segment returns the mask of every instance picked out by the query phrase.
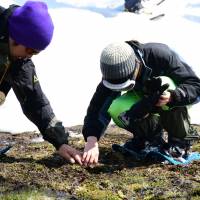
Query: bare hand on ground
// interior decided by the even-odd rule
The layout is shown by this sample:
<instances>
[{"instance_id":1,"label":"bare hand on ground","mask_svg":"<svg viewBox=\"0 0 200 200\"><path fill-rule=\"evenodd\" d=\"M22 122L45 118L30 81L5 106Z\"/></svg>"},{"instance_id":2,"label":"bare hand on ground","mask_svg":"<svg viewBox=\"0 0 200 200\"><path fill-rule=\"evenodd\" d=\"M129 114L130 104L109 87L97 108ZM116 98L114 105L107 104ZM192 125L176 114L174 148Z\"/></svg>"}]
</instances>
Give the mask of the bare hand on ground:
<instances>
[{"instance_id":1,"label":"bare hand on ground","mask_svg":"<svg viewBox=\"0 0 200 200\"><path fill-rule=\"evenodd\" d=\"M96 137L90 136L89 138L88 136L87 143L85 145L84 151L82 159L83 164L86 166L93 167L98 163L99 153L98 143Z\"/></svg>"},{"instance_id":2,"label":"bare hand on ground","mask_svg":"<svg viewBox=\"0 0 200 200\"><path fill-rule=\"evenodd\" d=\"M76 162L80 164L81 166L82 164L82 156L81 152L70 146L66 144L65 144L61 145L61 146L58 151L58 154L62 157L67 160L71 163L75 163Z\"/></svg>"}]
</instances>

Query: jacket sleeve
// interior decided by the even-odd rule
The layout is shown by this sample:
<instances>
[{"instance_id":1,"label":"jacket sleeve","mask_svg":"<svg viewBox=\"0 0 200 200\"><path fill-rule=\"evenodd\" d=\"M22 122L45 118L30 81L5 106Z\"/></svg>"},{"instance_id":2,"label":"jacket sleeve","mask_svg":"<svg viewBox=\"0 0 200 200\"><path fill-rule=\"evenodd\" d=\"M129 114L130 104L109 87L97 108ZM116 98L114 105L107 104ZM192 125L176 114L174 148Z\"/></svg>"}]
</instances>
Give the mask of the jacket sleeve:
<instances>
[{"instance_id":1,"label":"jacket sleeve","mask_svg":"<svg viewBox=\"0 0 200 200\"><path fill-rule=\"evenodd\" d=\"M167 46L165 45L161 45L157 54L158 55L156 63L158 64L159 63L164 72L162 74L163 76L167 76L171 78L175 83L177 86L175 90L171 91L172 99L170 106L183 106L191 104L197 102L200 96L200 80L199 78L188 64L183 61L178 55Z\"/></svg>"},{"instance_id":2,"label":"jacket sleeve","mask_svg":"<svg viewBox=\"0 0 200 200\"><path fill-rule=\"evenodd\" d=\"M6 9L4 7L0 6L0 16Z\"/></svg>"},{"instance_id":3,"label":"jacket sleeve","mask_svg":"<svg viewBox=\"0 0 200 200\"><path fill-rule=\"evenodd\" d=\"M11 86L8 81L4 80L3 81L0 85L0 91L4 93L5 95L6 97L9 92L11 88Z\"/></svg>"},{"instance_id":4,"label":"jacket sleeve","mask_svg":"<svg viewBox=\"0 0 200 200\"><path fill-rule=\"evenodd\" d=\"M114 92L104 86L101 82L97 87L96 91L93 96L88 107L86 116L85 116L83 128L82 132L85 139L86 141L88 136L95 136L99 140L101 136L104 132L110 122L111 118L108 113L107 111L113 100L114 99L119 95L119 92Z\"/></svg>"},{"instance_id":5,"label":"jacket sleeve","mask_svg":"<svg viewBox=\"0 0 200 200\"><path fill-rule=\"evenodd\" d=\"M51 106L48 100L43 92L36 74L35 67L31 60L29 59L27 60L20 60L16 61L14 66L11 66L11 84L13 89L16 96L19 101L23 111L27 118L35 124L43 135L44 139L48 141L52 144L57 148L62 144L66 143L66 137L64 137L65 132L63 131L58 133L54 130L54 136L46 131L50 123L55 116Z\"/></svg>"}]
</instances>

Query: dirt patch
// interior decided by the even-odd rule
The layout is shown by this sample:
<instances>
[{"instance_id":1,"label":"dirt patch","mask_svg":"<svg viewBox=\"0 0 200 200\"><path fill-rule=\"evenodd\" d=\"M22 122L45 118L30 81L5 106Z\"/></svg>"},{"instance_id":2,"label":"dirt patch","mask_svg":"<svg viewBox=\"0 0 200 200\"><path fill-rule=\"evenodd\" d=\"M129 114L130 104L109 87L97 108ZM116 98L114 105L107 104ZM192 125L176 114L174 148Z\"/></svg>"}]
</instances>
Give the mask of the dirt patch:
<instances>
[{"instance_id":1,"label":"dirt patch","mask_svg":"<svg viewBox=\"0 0 200 200\"><path fill-rule=\"evenodd\" d=\"M13 146L8 153L0 158L0 199L57 199L106 200L116 200L147 199L200 199L200 174L199 167L200 161L187 166L177 166L137 162L120 154L112 152L111 147L112 143L122 143L127 139L131 137L131 134L113 125L109 127L100 143L100 154L99 165L94 168L89 168L81 167L77 164L71 165L57 155L52 145L44 141L39 143L33 143L33 139L41 137L39 133L26 133L13 135L6 133L0 133L0 139L2 144L12 142L14 142ZM70 139L71 145L83 151L84 141L80 134L83 126L75 126L68 129L81 137L74 137ZM194 146L194 150L200 151L200 142Z\"/></svg>"}]
</instances>

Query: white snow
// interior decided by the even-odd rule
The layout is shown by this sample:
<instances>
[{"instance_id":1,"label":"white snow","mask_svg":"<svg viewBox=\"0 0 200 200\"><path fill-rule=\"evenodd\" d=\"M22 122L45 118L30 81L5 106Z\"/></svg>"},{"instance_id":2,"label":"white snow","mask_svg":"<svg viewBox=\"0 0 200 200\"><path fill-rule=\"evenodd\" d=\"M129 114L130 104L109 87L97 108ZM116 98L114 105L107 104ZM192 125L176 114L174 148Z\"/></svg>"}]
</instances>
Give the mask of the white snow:
<instances>
[{"instance_id":1,"label":"white snow","mask_svg":"<svg viewBox=\"0 0 200 200\"><path fill-rule=\"evenodd\" d=\"M82 124L90 100L101 77L99 65L99 59L101 51L107 44L114 41L134 39L144 42L162 42L167 44L177 51L193 68L196 73L200 76L199 57L199 48L200 42L199 38L200 32L200 0L166 0L158 6L155 5L160 1L151 0L144 2L145 8L144 13L138 14L123 12L123 1L111 0L60 0L56 2L65 2L67 6L62 8L50 9L51 14L55 25L55 32L52 43L46 50L37 56L32 58L36 66L37 74L44 92L50 101L56 115L67 126ZM1 120L0 130L12 132L20 132L37 130L36 126L27 119L23 114L16 98L11 90L4 105L0 107L0 122ZM200 120L198 113L200 110L200 104L196 104L191 110L191 123L200 124ZM166 15L162 18L153 21L148 19L163 13ZM15 1L10 1L2 0L1 5L6 6Z\"/></svg>"}]
</instances>

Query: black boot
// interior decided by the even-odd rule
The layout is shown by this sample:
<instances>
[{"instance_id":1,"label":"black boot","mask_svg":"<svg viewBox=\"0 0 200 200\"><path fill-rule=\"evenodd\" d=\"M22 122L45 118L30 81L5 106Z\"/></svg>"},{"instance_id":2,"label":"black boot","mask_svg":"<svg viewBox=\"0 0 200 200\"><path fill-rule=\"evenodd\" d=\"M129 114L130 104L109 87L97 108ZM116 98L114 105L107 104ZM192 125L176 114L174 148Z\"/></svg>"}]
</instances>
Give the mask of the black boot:
<instances>
[{"instance_id":1,"label":"black boot","mask_svg":"<svg viewBox=\"0 0 200 200\"><path fill-rule=\"evenodd\" d=\"M137 152L139 152L145 148L145 140L141 138L137 137L133 137L135 138L128 140L125 144L124 142L124 146L123 144L124 148Z\"/></svg>"}]
</instances>

